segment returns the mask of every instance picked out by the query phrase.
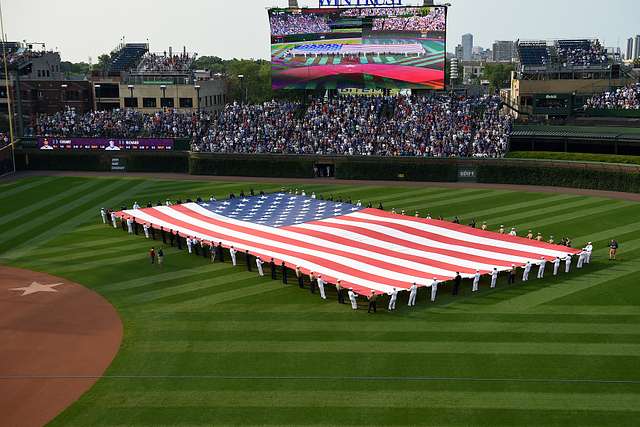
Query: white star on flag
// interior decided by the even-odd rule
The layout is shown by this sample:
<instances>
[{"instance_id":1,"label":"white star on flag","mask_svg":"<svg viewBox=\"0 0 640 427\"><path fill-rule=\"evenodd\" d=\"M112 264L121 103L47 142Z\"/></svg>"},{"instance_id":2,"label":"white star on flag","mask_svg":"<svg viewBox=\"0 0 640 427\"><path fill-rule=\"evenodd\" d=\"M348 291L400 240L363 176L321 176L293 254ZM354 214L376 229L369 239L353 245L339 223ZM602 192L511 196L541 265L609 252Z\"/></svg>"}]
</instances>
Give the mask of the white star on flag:
<instances>
[{"instance_id":1,"label":"white star on flag","mask_svg":"<svg viewBox=\"0 0 640 427\"><path fill-rule=\"evenodd\" d=\"M43 292L58 292L55 287L64 284L60 283L45 285L34 281L30 285L26 287L14 288L8 290L15 291L23 291L23 294L20 296L24 296L36 293Z\"/></svg>"}]
</instances>

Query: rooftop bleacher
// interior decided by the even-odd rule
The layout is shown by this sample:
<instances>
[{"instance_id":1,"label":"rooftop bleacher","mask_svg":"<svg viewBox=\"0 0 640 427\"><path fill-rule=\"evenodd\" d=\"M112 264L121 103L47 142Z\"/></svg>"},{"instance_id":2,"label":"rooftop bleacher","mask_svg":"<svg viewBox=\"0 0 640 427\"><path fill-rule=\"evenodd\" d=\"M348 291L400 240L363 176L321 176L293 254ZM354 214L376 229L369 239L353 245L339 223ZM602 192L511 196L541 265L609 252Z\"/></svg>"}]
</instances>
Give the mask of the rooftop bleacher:
<instances>
[{"instance_id":1,"label":"rooftop bleacher","mask_svg":"<svg viewBox=\"0 0 640 427\"><path fill-rule=\"evenodd\" d=\"M148 44L136 43L128 43L123 46L112 55L112 60L108 70L110 74L115 74L128 71L137 67L140 61L149 50Z\"/></svg>"}]
</instances>

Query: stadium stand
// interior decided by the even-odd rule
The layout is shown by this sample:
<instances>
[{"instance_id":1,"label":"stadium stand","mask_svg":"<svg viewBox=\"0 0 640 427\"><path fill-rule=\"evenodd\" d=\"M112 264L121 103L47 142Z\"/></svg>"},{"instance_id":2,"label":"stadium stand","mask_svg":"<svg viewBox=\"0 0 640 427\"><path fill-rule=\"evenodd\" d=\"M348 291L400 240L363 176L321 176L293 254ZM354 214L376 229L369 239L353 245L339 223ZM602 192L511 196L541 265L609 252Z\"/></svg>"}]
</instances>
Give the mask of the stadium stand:
<instances>
[{"instance_id":1,"label":"stadium stand","mask_svg":"<svg viewBox=\"0 0 640 427\"><path fill-rule=\"evenodd\" d=\"M80 115L71 110L53 115L39 117L33 135L48 137L112 137L116 138L153 137L188 138L192 140L192 150L197 152L303 154L332 155L454 157L502 157L507 153L512 120L500 112L500 100L495 97L473 98L441 96L426 96L356 97L344 96L331 99L315 99L308 105L285 101L273 101L258 105L229 104L221 113L181 113L171 110L149 114L124 109Z\"/></svg>"},{"instance_id":2,"label":"stadium stand","mask_svg":"<svg viewBox=\"0 0 640 427\"><path fill-rule=\"evenodd\" d=\"M518 52L520 63L524 66L544 66L549 63L549 51L546 42L520 42L518 45Z\"/></svg>"},{"instance_id":3,"label":"stadium stand","mask_svg":"<svg viewBox=\"0 0 640 427\"><path fill-rule=\"evenodd\" d=\"M136 67L144 56L149 50L148 44L136 43L129 43L124 45L118 50L115 51L112 55L112 60L110 66L109 64L108 72L114 74L128 71Z\"/></svg>"},{"instance_id":4,"label":"stadium stand","mask_svg":"<svg viewBox=\"0 0 640 427\"><path fill-rule=\"evenodd\" d=\"M621 110L640 110L640 83L636 83L613 91L611 91L596 95L588 99L584 107L585 110L592 109Z\"/></svg>"},{"instance_id":5,"label":"stadium stand","mask_svg":"<svg viewBox=\"0 0 640 427\"><path fill-rule=\"evenodd\" d=\"M565 66L587 66L603 64L608 62L606 51L598 40L593 40L581 39L579 40L558 40L556 45L559 61Z\"/></svg>"},{"instance_id":6,"label":"stadium stand","mask_svg":"<svg viewBox=\"0 0 640 427\"><path fill-rule=\"evenodd\" d=\"M141 59L137 68L137 72L181 72L190 70L196 58L196 55L191 55L187 53L183 53L178 55L172 55L165 52L161 54L151 53L146 53Z\"/></svg>"},{"instance_id":7,"label":"stadium stand","mask_svg":"<svg viewBox=\"0 0 640 427\"><path fill-rule=\"evenodd\" d=\"M331 32L331 28L323 16L304 14L295 15L287 14L275 14L270 16L271 31L273 36L284 36L300 34L305 34L326 33Z\"/></svg>"}]
</instances>

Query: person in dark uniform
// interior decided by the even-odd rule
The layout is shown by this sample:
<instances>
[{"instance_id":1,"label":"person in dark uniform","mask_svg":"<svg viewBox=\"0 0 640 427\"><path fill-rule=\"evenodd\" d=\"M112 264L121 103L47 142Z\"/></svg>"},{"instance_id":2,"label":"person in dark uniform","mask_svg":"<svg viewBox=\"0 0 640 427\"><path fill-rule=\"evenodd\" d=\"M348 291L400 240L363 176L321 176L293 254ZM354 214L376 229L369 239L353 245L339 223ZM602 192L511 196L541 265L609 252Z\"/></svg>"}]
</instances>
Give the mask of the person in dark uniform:
<instances>
[{"instance_id":1,"label":"person in dark uniform","mask_svg":"<svg viewBox=\"0 0 640 427\"><path fill-rule=\"evenodd\" d=\"M336 284L336 288L338 300L339 304L345 304L343 291L344 291L340 280L338 280Z\"/></svg>"},{"instance_id":2,"label":"person in dark uniform","mask_svg":"<svg viewBox=\"0 0 640 427\"><path fill-rule=\"evenodd\" d=\"M282 271L282 283L286 285L287 284L288 284L287 272L287 268L284 261L283 261L281 265Z\"/></svg>"},{"instance_id":3,"label":"person in dark uniform","mask_svg":"<svg viewBox=\"0 0 640 427\"><path fill-rule=\"evenodd\" d=\"M236 197L234 193L231 193L229 197L230 200L237 198Z\"/></svg>"},{"instance_id":4,"label":"person in dark uniform","mask_svg":"<svg viewBox=\"0 0 640 427\"><path fill-rule=\"evenodd\" d=\"M384 210L383 204L381 203L379 203L378 209L380 210Z\"/></svg>"},{"instance_id":5,"label":"person in dark uniform","mask_svg":"<svg viewBox=\"0 0 640 427\"><path fill-rule=\"evenodd\" d=\"M509 273L508 280L508 284L515 284L516 280L516 277L517 269L515 265L512 265L512 268Z\"/></svg>"},{"instance_id":6,"label":"person in dark uniform","mask_svg":"<svg viewBox=\"0 0 640 427\"><path fill-rule=\"evenodd\" d=\"M453 219L453 223L457 224L461 224L459 223L461 222L458 216L455 216L454 221Z\"/></svg>"},{"instance_id":7,"label":"person in dark uniform","mask_svg":"<svg viewBox=\"0 0 640 427\"><path fill-rule=\"evenodd\" d=\"M217 258L219 258L220 262L222 263L226 262L224 260L224 249L222 245L222 242L219 242L217 248Z\"/></svg>"},{"instance_id":8,"label":"person in dark uniform","mask_svg":"<svg viewBox=\"0 0 640 427\"><path fill-rule=\"evenodd\" d=\"M452 295L457 296L459 293L460 285L461 287L462 278L459 272L457 272L454 280L454 284L453 288Z\"/></svg>"},{"instance_id":9,"label":"person in dark uniform","mask_svg":"<svg viewBox=\"0 0 640 427\"><path fill-rule=\"evenodd\" d=\"M255 192L253 188L251 188L250 191L250 196L255 196Z\"/></svg>"},{"instance_id":10,"label":"person in dark uniform","mask_svg":"<svg viewBox=\"0 0 640 427\"><path fill-rule=\"evenodd\" d=\"M127 232L127 229L126 220L123 218L121 222L122 230L126 232Z\"/></svg>"},{"instance_id":11,"label":"person in dark uniform","mask_svg":"<svg viewBox=\"0 0 640 427\"><path fill-rule=\"evenodd\" d=\"M311 272L309 277L310 281L310 293L315 294L315 292L317 285L315 275L313 272Z\"/></svg>"},{"instance_id":12,"label":"person in dark uniform","mask_svg":"<svg viewBox=\"0 0 640 427\"><path fill-rule=\"evenodd\" d=\"M241 190L240 194L239 195L240 198L244 198L246 197L244 191L245 190Z\"/></svg>"},{"instance_id":13,"label":"person in dark uniform","mask_svg":"<svg viewBox=\"0 0 640 427\"><path fill-rule=\"evenodd\" d=\"M134 234L137 235L138 235L138 224L135 219L134 217L132 225L133 223Z\"/></svg>"},{"instance_id":14,"label":"person in dark uniform","mask_svg":"<svg viewBox=\"0 0 640 427\"><path fill-rule=\"evenodd\" d=\"M265 193L262 189L259 194L261 195L259 196L264 196L265 194Z\"/></svg>"},{"instance_id":15,"label":"person in dark uniform","mask_svg":"<svg viewBox=\"0 0 640 427\"><path fill-rule=\"evenodd\" d=\"M297 277L299 288L304 289L304 277L301 270L299 266L297 266L295 272Z\"/></svg>"},{"instance_id":16,"label":"person in dark uniform","mask_svg":"<svg viewBox=\"0 0 640 427\"><path fill-rule=\"evenodd\" d=\"M617 252L619 248L619 243L614 239L610 241L609 248L609 261L615 261L617 256Z\"/></svg>"},{"instance_id":17,"label":"person in dark uniform","mask_svg":"<svg viewBox=\"0 0 640 427\"><path fill-rule=\"evenodd\" d=\"M245 253L245 257L247 269L250 273L252 271L251 264L251 256L248 250L246 250Z\"/></svg>"},{"instance_id":18,"label":"person in dark uniform","mask_svg":"<svg viewBox=\"0 0 640 427\"><path fill-rule=\"evenodd\" d=\"M154 230L152 223L149 227L149 230L151 234L153 240L156 240L155 232L155 228Z\"/></svg>"},{"instance_id":19,"label":"person in dark uniform","mask_svg":"<svg viewBox=\"0 0 640 427\"><path fill-rule=\"evenodd\" d=\"M371 202L368 202L367 207L368 208L370 209L374 207L373 206Z\"/></svg>"},{"instance_id":20,"label":"person in dark uniform","mask_svg":"<svg viewBox=\"0 0 640 427\"><path fill-rule=\"evenodd\" d=\"M179 250L182 250L182 244L181 240L182 240L178 231L177 230L175 234L177 242L177 246Z\"/></svg>"},{"instance_id":21,"label":"person in dark uniform","mask_svg":"<svg viewBox=\"0 0 640 427\"><path fill-rule=\"evenodd\" d=\"M203 241L201 245L202 249L202 252L203 258L208 258L208 245L204 243Z\"/></svg>"},{"instance_id":22,"label":"person in dark uniform","mask_svg":"<svg viewBox=\"0 0 640 427\"><path fill-rule=\"evenodd\" d=\"M271 276L272 280L276 280L277 279L276 274L276 266L275 262L273 258L271 258L271 260L269 264L270 266Z\"/></svg>"},{"instance_id":23,"label":"person in dark uniform","mask_svg":"<svg viewBox=\"0 0 640 427\"><path fill-rule=\"evenodd\" d=\"M196 256L200 256L199 251L200 242L194 238L193 241L193 248Z\"/></svg>"},{"instance_id":24,"label":"person in dark uniform","mask_svg":"<svg viewBox=\"0 0 640 427\"><path fill-rule=\"evenodd\" d=\"M368 313L371 313L372 309L375 314L377 311L377 296L373 290L372 290L370 295L368 298Z\"/></svg>"},{"instance_id":25,"label":"person in dark uniform","mask_svg":"<svg viewBox=\"0 0 640 427\"><path fill-rule=\"evenodd\" d=\"M152 202L149 201L146 206L148 208L152 208L153 206Z\"/></svg>"}]
</instances>

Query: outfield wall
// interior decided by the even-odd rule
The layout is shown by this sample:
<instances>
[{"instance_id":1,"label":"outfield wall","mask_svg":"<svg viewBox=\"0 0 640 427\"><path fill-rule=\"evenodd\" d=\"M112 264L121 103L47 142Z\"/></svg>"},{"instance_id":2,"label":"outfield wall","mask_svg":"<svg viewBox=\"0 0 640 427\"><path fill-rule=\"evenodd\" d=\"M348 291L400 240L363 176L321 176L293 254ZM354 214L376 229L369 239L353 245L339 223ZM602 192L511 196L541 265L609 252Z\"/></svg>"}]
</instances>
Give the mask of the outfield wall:
<instances>
[{"instance_id":1,"label":"outfield wall","mask_svg":"<svg viewBox=\"0 0 640 427\"><path fill-rule=\"evenodd\" d=\"M44 152L33 149L23 149L16 152L16 161L18 170L53 170L115 172L158 172L187 173L195 175L265 177L270 178L314 178L314 166L329 166L334 170L336 179L442 182L470 182L552 186L605 190L640 193L640 166L616 164L544 160L496 159L455 159L352 157L266 155L233 155L178 152L122 152L116 153L83 151L65 152Z\"/></svg>"}]
</instances>

